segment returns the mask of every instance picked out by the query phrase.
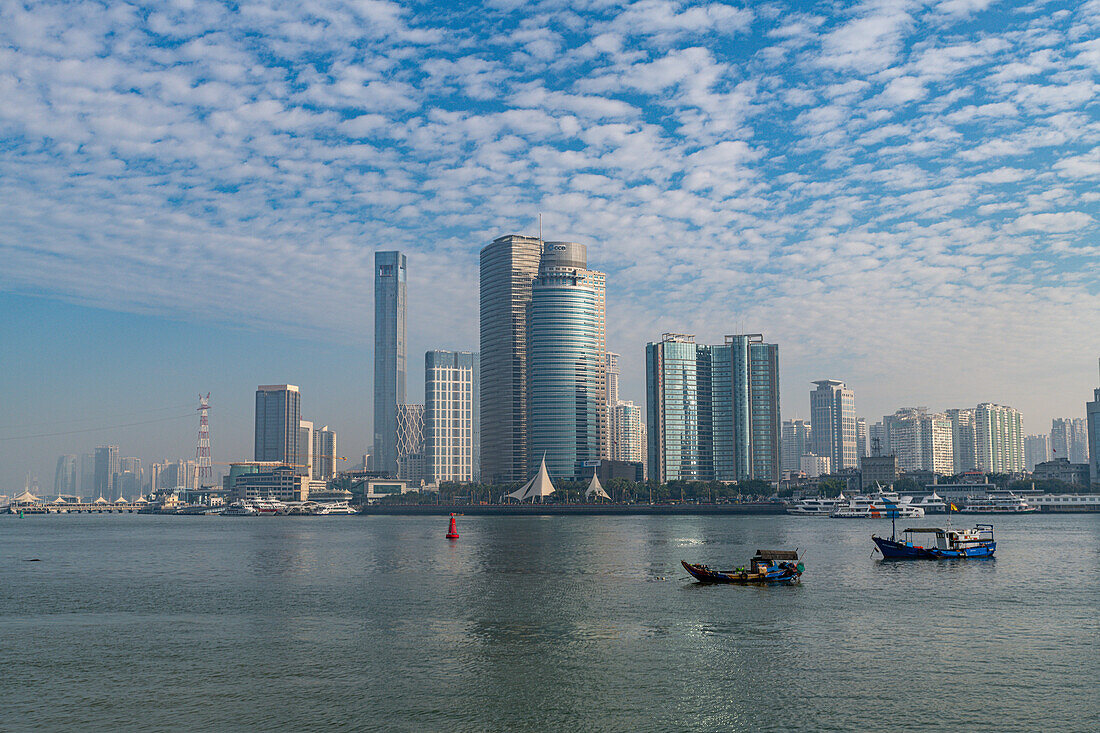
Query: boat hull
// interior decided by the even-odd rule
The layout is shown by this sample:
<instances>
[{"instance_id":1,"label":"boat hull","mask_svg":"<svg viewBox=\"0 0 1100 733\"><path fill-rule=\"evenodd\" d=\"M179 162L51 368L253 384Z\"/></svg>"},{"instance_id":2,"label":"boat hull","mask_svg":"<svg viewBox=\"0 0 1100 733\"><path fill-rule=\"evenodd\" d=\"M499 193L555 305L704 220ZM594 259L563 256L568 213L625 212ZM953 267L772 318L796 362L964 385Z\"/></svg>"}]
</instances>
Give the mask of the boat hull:
<instances>
[{"instance_id":1,"label":"boat hull","mask_svg":"<svg viewBox=\"0 0 1100 733\"><path fill-rule=\"evenodd\" d=\"M702 583L715 583L745 585L764 585L783 584L790 585L798 582L801 574L797 569L790 569L774 575L762 575L758 574L717 571L702 566L681 561L684 568L693 578Z\"/></svg>"},{"instance_id":2,"label":"boat hull","mask_svg":"<svg viewBox=\"0 0 1100 733\"><path fill-rule=\"evenodd\" d=\"M993 557L996 547L996 542L991 542L978 546L956 550L917 546L910 544L873 536L873 540L885 559L928 559L932 560L953 559L977 559Z\"/></svg>"}]
</instances>

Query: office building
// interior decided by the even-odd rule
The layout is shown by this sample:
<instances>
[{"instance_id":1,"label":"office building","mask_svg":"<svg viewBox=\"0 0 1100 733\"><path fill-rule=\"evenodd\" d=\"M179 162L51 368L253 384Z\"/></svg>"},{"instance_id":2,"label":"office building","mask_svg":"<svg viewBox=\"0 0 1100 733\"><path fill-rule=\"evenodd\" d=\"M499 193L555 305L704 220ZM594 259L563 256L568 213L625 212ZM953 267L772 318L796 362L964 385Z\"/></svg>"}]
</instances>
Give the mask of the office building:
<instances>
[{"instance_id":1,"label":"office building","mask_svg":"<svg viewBox=\"0 0 1100 733\"><path fill-rule=\"evenodd\" d=\"M266 462L275 461L291 464L299 463L299 442L301 417L299 388L294 385L285 384L281 385L262 385L257 388L255 406L255 425L254 460Z\"/></svg>"},{"instance_id":2,"label":"office building","mask_svg":"<svg viewBox=\"0 0 1100 733\"><path fill-rule=\"evenodd\" d=\"M1094 390L1094 399L1086 404L1087 446L1089 456L1090 478L1092 484L1100 484L1100 387Z\"/></svg>"},{"instance_id":3,"label":"office building","mask_svg":"<svg viewBox=\"0 0 1100 733\"><path fill-rule=\"evenodd\" d=\"M866 418L860 417L856 419L856 446L857 458L862 458L868 454L868 427Z\"/></svg>"},{"instance_id":4,"label":"office building","mask_svg":"<svg viewBox=\"0 0 1100 733\"><path fill-rule=\"evenodd\" d=\"M586 245L568 242L545 242L538 273L532 285L528 324L528 416L527 420L528 474L536 472L544 456L548 470L553 477L579 480L587 463L607 457L607 428L605 332L605 279L603 273L587 269Z\"/></svg>"},{"instance_id":5,"label":"office building","mask_svg":"<svg viewBox=\"0 0 1100 733\"><path fill-rule=\"evenodd\" d=\"M784 420L782 426L782 447L781 451L783 471L801 471L801 456L812 453L811 440L811 429L809 423L802 419Z\"/></svg>"},{"instance_id":6,"label":"office building","mask_svg":"<svg viewBox=\"0 0 1100 733\"><path fill-rule=\"evenodd\" d=\"M809 478L816 478L831 473L831 466L832 462L830 458L826 456L819 456L811 454L807 454L800 457L800 470Z\"/></svg>"},{"instance_id":7,"label":"office building","mask_svg":"<svg viewBox=\"0 0 1100 733\"><path fill-rule=\"evenodd\" d=\"M397 251L380 251L375 253L375 273L374 410L374 469L392 474L397 471L398 449L398 409L406 400L406 323L407 301L407 263L405 255Z\"/></svg>"},{"instance_id":8,"label":"office building","mask_svg":"<svg viewBox=\"0 0 1100 733\"><path fill-rule=\"evenodd\" d=\"M813 454L820 456L830 457L832 466L835 471L857 467L856 435L856 421L853 390L847 388L842 381L826 379L813 382L818 387L810 393Z\"/></svg>"},{"instance_id":9,"label":"office building","mask_svg":"<svg viewBox=\"0 0 1100 733\"><path fill-rule=\"evenodd\" d=\"M886 452L885 427L881 421L870 425L868 429L869 444L868 455L873 456L881 455Z\"/></svg>"},{"instance_id":10,"label":"office building","mask_svg":"<svg viewBox=\"0 0 1100 733\"><path fill-rule=\"evenodd\" d=\"M1022 472L1025 468L1022 419L1021 413L1014 408L988 403L981 403L974 409L975 438L977 465L978 470L994 473Z\"/></svg>"},{"instance_id":11,"label":"office building","mask_svg":"<svg viewBox=\"0 0 1100 733\"><path fill-rule=\"evenodd\" d=\"M299 420L298 443L298 453L295 462L295 467L299 474L312 478L314 427L313 421Z\"/></svg>"},{"instance_id":12,"label":"office building","mask_svg":"<svg viewBox=\"0 0 1100 733\"><path fill-rule=\"evenodd\" d=\"M717 480L738 481L753 479L776 482L780 479L781 430L779 396L778 345L764 343L762 334L726 335L724 345L710 347L711 369L711 401L714 476Z\"/></svg>"},{"instance_id":13,"label":"office building","mask_svg":"<svg viewBox=\"0 0 1100 733\"><path fill-rule=\"evenodd\" d=\"M1053 480L1085 487L1090 485L1090 467L1088 463L1074 463L1063 457L1039 463L1035 466L1032 478L1036 481L1049 481Z\"/></svg>"},{"instance_id":14,"label":"office building","mask_svg":"<svg viewBox=\"0 0 1100 733\"><path fill-rule=\"evenodd\" d=\"M244 500L252 500L274 498L283 501L301 502L308 499L311 480L306 476L301 474L292 467L283 465L266 465L255 466L255 470L249 470L248 464L242 464L244 470L234 475L231 470L234 482L232 486L237 498Z\"/></svg>"},{"instance_id":15,"label":"office building","mask_svg":"<svg viewBox=\"0 0 1100 733\"><path fill-rule=\"evenodd\" d=\"M82 454L79 458L79 488L78 492L82 497L93 499L98 495L94 495L95 481L95 458L94 454Z\"/></svg>"},{"instance_id":16,"label":"office building","mask_svg":"<svg viewBox=\"0 0 1100 733\"><path fill-rule=\"evenodd\" d=\"M527 477L527 396L528 356L527 320L533 281L537 277L543 242L537 238L509 234L496 239L480 251L480 365L481 473L484 481L500 484L525 481Z\"/></svg>"},{"instance_id":17,"label":"office building","mask_svg":"<svg viewBox=\"0 0 1100 733\"><path fill-rule=\"evenodd\" d=\"M619 453L617 442L618 431L616 427L617 409L619 402L619 378L620 374L619 361L620 355L612 352L606 352L605 375L605 402L607 406L607 425L608 433L606 441L608 456L614 460Z\"/></svg>"},{"instance_id":18,"label":"office building","mask_svg":"<svg viewBox=\"0 0 1100 733\"><path fill-rule=\"evenodd\" d=\"M418 482L424 479L423 463L424 445L424 404L399 404L397 411L397 460L396 473L397 477L412 482Z\"/></svg>"},{"instance_id":19,"label":"office building","mask_svg":"<svg viewBox=\"0 0 1100 733\"><path fill-rule=\"evenodd\" d=\"M860 459L861 488L865 491L890 488L899 476L898 460L894 454L888 455L865 456Z\"/></svg>"},{"instance_id":20,"label":"office building","mask_svg":"<svg viewBox=\"0 0 1100 733\"><path fill-rule=\"evenodd\" d=\"M614 444L617 451L611 460L622 462L645 463L645 424L640 406L631 401L624 401L620 400L614 408L615 417L613 423L615 430Z\"/></svg>"},{"instance_id":21,"label":"office building","mask_svg":"<svg viewBox=\"0 0 1100 733\"><path fill-rule=\"evenodd\" d=\"M647 446L648 478L663 483L676 480L713 480L713 449L711 419L711 400L710 347L697 345L692 335L676 334L663 334L661 342L646 344L647 407Z\"/></svg>"},{"instance_id":22,"label":"office building","mask_svg":"<svg viewBox=\"0 0 1100 733\"><path fill-rule=\"evenodd\" d=\"M480 359L477 353L434 350L425 353L425 401L423 417L424 449L424 479L430 483L478 481L480 477L479 460L480 447L479 390Z\"/></svg>"},{"instance_id":23,"label":"office building","mask_svg":"<svg viewBox=\"0 0 1100 733\"><path fill-rule=\"evenodd\" d=\"M119 447L115 445L98 446L95 451L95 460L94 493L96 498L101 497L110 500L114 498L114 488L115 475L119 473L120 465Z\"/></svg>"},{"instance_id":24,"label":"office building","mask_svg":"<svg viewBox=\"0 0 1100 733\"><path fill-rule=\"evenodd\" d=\"M1036 435L1027 435L1024 439L1025 463L1025 470L1032 472L1037 464L1050 460L1050 439L1048 434L1038 434Z\"/></svg>"},{"instance_id":25,"label":"office building","mask_svg":"<svg viewBox=\"0 0 1100 733\"><path fill-rule=\"evenodd\" d=\"M337 453L336 444L336 433L326 425L313 431L312 474L313 479L327 480L333 478L336 472Z\"/></svg>"},{"instance_id":26,"label":"office building","mask_svg":"<svg viewBox=\"0 0 1100 733\"><path fill-rule=\"evenodd\" d=\"M55 469L54 491L56 495L76 495L79 491L79 464L77 455L70 454L59 456Z\"/></svg>"}]
</instances>

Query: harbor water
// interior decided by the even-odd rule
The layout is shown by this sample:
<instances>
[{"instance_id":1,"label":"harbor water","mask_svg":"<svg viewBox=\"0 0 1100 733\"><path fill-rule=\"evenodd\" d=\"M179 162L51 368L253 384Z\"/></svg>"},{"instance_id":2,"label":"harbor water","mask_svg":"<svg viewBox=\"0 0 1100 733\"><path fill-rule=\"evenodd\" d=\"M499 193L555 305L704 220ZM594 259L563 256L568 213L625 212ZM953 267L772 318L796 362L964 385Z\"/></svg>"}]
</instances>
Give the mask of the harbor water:
<instances>
[{"instance_id":1,"label":"harbor water","mask_svg":"<svg viewBox=\"0 0 1100 733\"><path fill-rule=\"evenodd\" d=\"M997 559L965 562L885 562L872 555L871 532L890 533L889 520L837 520L783 516L458 517L459 540L447 541L444 517L191 517L73 516L0 517L0 730L168 730L336 729L402 731L699 730L911 731L915 730L1094 731L1100 711L1100 514L995 517ZM688 580L679 560L742 566L757 549L800 549L807 569L801 584L793 587L703 586ZM899 526L936 526L944 517L899 522ZM955 516L955 526L976 518Z\"/></svg>"}]
</instances>

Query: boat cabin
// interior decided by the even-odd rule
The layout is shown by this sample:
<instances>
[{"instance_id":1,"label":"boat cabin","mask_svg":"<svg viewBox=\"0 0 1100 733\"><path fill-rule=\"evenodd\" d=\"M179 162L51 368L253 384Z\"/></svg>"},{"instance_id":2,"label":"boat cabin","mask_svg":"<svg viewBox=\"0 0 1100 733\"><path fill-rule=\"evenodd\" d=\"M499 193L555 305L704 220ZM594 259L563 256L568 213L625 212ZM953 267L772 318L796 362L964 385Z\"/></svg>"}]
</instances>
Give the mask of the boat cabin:
<instances>
[{"instance_id":1,"label":"boat cabin","mask_svg":"<svg viewBox=\"0 0 1100 733\"><path fill-rule=\"evenodd\" d=\"M756 573L765 572L769 568L774 566L781 562L798 562L798 556L797 551L771 550L758 550L756 554L751 561L751 570Z\"/></svg>"}]
</instances>

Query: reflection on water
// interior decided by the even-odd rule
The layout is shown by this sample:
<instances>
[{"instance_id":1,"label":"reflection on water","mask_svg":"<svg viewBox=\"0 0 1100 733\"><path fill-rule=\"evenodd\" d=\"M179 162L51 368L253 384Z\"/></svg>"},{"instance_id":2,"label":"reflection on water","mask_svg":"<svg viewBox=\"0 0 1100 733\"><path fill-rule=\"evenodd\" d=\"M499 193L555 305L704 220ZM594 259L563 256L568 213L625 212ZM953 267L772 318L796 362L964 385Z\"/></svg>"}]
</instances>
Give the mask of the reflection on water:
<instances>
[{"instance_id":1,"label":"reflection on water","mask_svg":"<svg viewBox=\"0 0 1100 733\"><path fill-rule=\"evenodd\" d=\"M1100 716L1097 692L1100 586L1100 516L1009 517L997 522L998 559L979 562L885 562L871 558L869 534L890 529L870 522L788 517L462 517L459 542L445 541L446 521L438 518L369 517L294 518L46 517L0 519L0 658L5 674L0 696L5 725L51 728L344 728L395 730L716 730L938 730L974 726L1003 730L1084 731ZM742 565L757 549L797 547L804 551L807 571L800 587L708 587L689 581L678 561Z\"/></svg>"}]
</instances>

